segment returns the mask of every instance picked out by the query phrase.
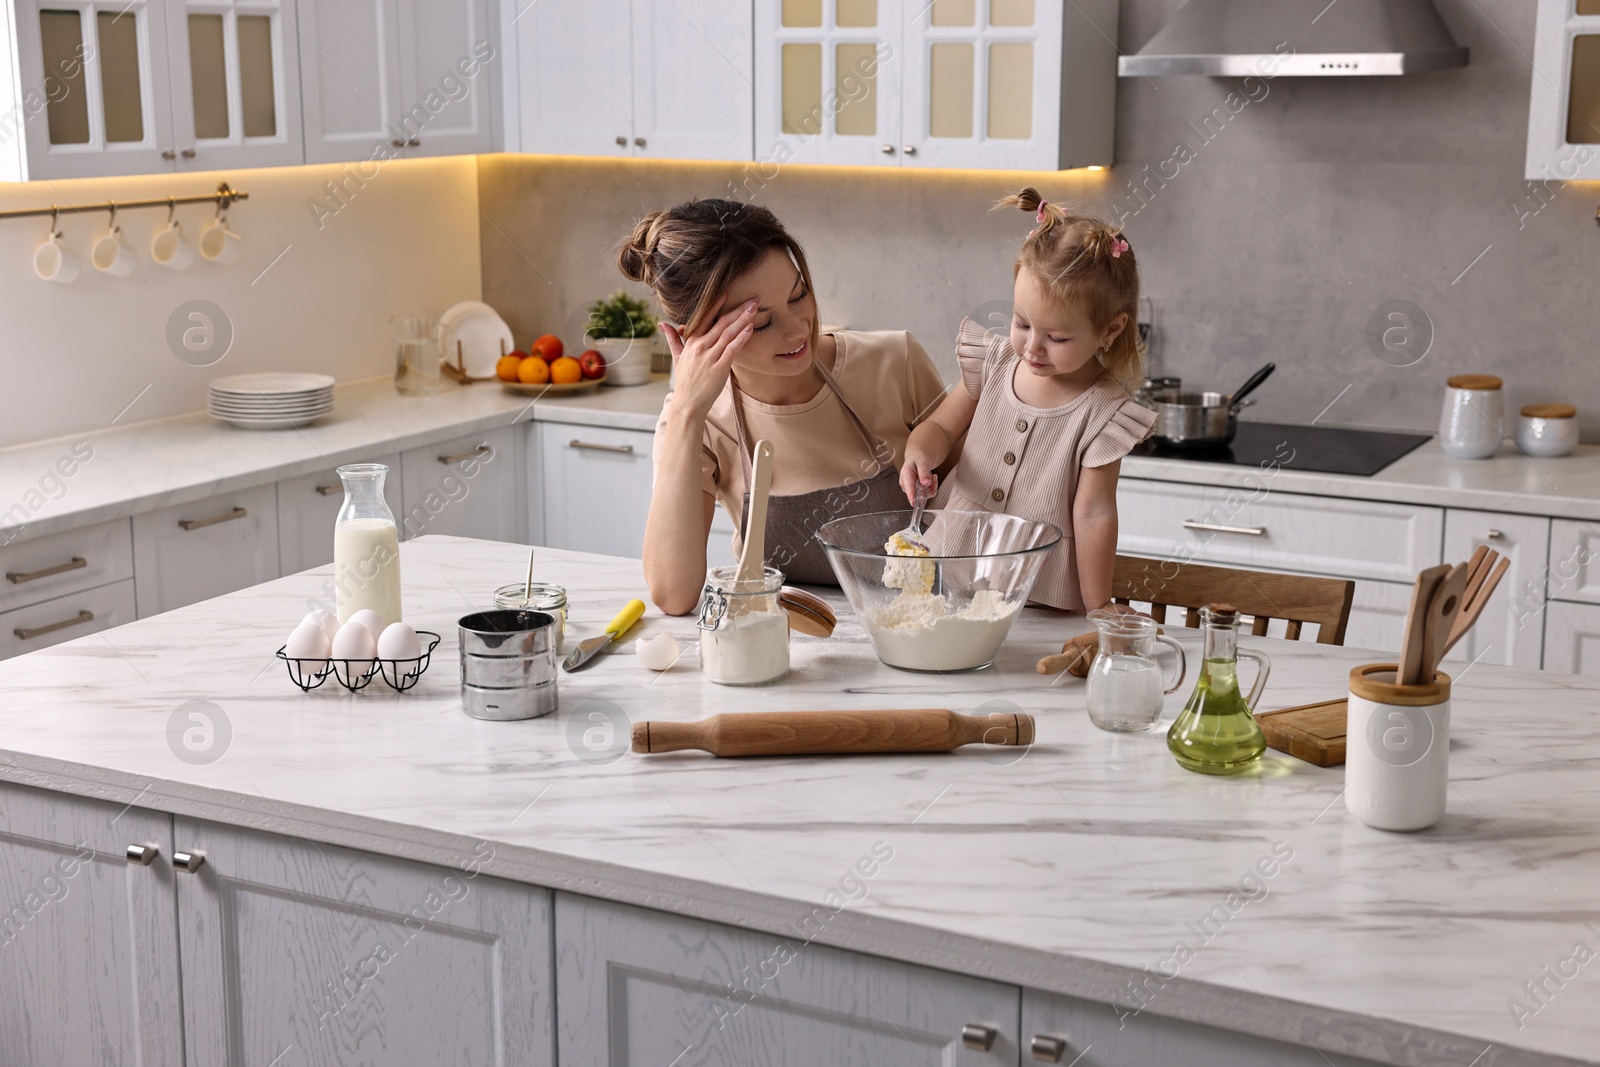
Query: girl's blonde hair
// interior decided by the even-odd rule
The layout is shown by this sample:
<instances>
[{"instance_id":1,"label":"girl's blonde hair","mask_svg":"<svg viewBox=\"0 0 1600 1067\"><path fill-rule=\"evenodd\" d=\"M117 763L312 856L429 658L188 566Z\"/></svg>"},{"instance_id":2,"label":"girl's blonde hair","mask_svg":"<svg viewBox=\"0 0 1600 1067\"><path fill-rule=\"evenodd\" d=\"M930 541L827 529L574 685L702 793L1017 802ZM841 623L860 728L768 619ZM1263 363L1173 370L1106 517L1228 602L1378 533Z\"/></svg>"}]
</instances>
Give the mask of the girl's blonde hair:
<instances>
[{"instance_id":1,"label":"girl's blonde hair","mask_svg":"<svg viewBox=\"0 0 1600 1067\"><path fill-rule=\"evenodd\" d=\"M1082 308L1095 330L1104 330L1118 313L1126 313L1129 321L1100 357L1107 372L1124 387L1136 391L1143 379L1143 354L1138 335L1137 316L1140 284L1136 257L1119 230L1094 217L1075 215L1043 198L1035 188L1027 187L998 201L995 208L1016 207L1035 216L1036 224L1024 241L1014 265L1014 273L1026 268L1042 281L1052 297L1066 305Z\"/></svg>"}]
</instances>

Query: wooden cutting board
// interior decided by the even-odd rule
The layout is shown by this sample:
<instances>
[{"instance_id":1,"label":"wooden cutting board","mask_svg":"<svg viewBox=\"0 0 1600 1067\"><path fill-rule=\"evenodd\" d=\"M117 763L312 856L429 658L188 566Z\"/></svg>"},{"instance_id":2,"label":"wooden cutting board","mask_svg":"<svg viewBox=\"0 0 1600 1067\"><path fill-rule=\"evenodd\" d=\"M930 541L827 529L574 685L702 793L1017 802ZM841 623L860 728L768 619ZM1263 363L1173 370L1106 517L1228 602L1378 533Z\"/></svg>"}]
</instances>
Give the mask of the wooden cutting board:
<instances>
[{"instance_id":1,"label":"wooden cutting board","mask_svg":"<svg viewBox=\"0 0 1600 1067\"><path fill-rule=\"evenodd\" d=\"M1328 767L1344 765L1346 752L1347 699L1334 700L1259 714L1255 716L1269 746L1318 766Z\"/></svg>"}]
</instances>

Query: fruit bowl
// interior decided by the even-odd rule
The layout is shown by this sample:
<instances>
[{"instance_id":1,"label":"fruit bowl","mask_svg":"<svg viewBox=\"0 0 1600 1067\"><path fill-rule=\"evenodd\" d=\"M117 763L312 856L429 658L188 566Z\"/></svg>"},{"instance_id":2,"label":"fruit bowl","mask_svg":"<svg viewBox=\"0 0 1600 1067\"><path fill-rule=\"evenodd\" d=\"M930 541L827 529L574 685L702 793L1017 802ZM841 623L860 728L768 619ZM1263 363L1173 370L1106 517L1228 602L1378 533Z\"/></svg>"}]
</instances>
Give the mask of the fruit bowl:
<instances>
[{"instance_id":1,"label":"fruit bowl","mask_svg":"<svg viewBox=\"0 0 1600 1067\"><path fill-rule=\"evenodd\" d=\"M589 392L606 381L605 375L595 379L586 379L572 383L538 383L530 384L499 379L501 385L511 392L530 396L579 394Z\"/></svg>"},{"instance_id":2,"label":"fruit bowl","mask_svg":"<svg viewBox=\"0 0 1600 1067\"><path fill-rule=\"evenodd\" d=\"M869 513L829 521L817 533L846 595L883 664L905 670L944 673L989 667L1029 595L1045 560L1063 537L1054 524L989 512L926 510L922 540L930 549L928 557L889 555L883 545L908 525L909 511Z\"/></svg>"}]
</instances>

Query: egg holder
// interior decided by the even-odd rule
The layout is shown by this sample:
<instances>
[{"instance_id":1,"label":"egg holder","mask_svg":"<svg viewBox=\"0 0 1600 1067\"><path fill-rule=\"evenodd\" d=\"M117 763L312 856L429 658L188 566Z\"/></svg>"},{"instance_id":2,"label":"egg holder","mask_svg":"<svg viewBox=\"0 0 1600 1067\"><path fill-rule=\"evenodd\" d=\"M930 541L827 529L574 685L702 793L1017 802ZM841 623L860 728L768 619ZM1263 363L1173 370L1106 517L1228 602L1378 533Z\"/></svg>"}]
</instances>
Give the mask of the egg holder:
<instances>
[{"instance_id":1,"label":"egg holder","mask_svg":"<svg viewBox=\"0 0 1600 1067\"><path fill-rule=\"evenodd\" d=\"M431 654L441 640L440 634L418 629L416 635L426 643L418 657L394 659L378 658L294 658L286 655L286 644L276 651L277 658L285 663L291 680L304 691L308 692L321 686L331 674L349 692L357 692L369 685L373 678L380 675L393 690L403 692L413 687L429 666Z\"/></svg>"}]
</instances>

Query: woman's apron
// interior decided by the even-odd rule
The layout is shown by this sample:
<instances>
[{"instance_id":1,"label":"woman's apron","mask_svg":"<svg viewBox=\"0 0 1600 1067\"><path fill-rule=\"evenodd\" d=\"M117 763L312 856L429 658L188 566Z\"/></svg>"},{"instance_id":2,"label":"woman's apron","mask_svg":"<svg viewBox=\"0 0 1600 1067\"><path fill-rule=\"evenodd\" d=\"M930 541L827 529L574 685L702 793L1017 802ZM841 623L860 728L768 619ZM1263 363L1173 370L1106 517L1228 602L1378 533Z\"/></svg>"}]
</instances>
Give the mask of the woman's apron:
<instances>
[{"instance_id":1,"label":"woman's apron","mask_svg":"<svg viewBox=\"0 0 1600 1067\"><path fill-rule=\"evenodd\" d=\"M785 580L792 583L838 585L834 570L815 534L825 523L846 516L875 512L910 511L896 471L889 459L891 451L882 443L848 403L832 374L818 361L812 364L836 397L863 440L877 469L872 475L846 485L799 494L769 496L766 526L765 562L783 572ZM729 378L733 389L733 407L739 438L745 486L752 485L751 457L753 450L742 412L741 393L736 382ZM747 487L738 521L742 544L751 493Z\"/></svg>"}]
</instances>

